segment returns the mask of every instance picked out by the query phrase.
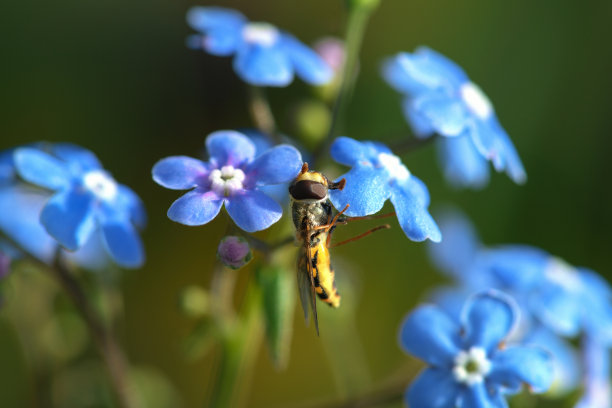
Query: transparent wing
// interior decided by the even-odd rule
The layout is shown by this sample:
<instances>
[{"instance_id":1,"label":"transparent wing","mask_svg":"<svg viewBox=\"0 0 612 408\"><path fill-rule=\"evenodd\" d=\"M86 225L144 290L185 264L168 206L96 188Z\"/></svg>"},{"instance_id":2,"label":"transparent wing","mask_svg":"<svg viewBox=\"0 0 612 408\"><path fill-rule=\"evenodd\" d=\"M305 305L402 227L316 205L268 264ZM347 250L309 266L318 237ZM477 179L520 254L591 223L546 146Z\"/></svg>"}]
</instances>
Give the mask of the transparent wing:
<instances>
[{"instance_id":1,"label":"transparent wing","mask_svg":"<svg viewBox=\"0 0 612 408\"><path fill-rule=\"evenodd\" d=\"M318 336L319 334L318 319L316 301L313 273L312 272L312 261L309 250L304 246L300 251L298 261L297 276L300 298L305 318L307 324L309 324L309 309L312 310L313 319Z\"/></svg>"}]
</instances>

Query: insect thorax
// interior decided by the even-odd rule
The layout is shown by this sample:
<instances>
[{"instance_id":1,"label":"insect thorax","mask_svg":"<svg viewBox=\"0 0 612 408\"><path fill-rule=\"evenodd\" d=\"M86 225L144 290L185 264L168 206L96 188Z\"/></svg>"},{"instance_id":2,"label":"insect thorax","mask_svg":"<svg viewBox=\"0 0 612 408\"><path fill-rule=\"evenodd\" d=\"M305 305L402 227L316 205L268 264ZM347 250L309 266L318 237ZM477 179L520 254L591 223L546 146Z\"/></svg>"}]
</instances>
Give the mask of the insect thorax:
<instances>
[{"instance_id":1,"label":"insect thorax","mask_svg":"<svg viewBox=\"0 0 612 408\"><path fill-rule=\"evenodd\" d=\"M309 203L294 200L292 203L292 217L295 228L299 231L305 231L314 227L327 224L332 212L332 208L329 201L324 201Z\"/></svg>"}]
</instances>

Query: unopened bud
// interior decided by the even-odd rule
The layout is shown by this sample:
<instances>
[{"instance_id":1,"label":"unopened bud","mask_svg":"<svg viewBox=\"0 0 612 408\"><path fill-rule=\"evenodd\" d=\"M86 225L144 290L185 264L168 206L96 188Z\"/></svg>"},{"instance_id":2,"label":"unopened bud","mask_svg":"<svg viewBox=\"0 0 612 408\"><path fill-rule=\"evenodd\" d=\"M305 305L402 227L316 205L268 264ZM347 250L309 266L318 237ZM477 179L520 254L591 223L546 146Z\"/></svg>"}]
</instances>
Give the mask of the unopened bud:
<instances>
[{"instance_id":1,"label":"unopened bud","mask_svg":"<svg viewBox=\"0 0 612 408\"><path fill-rule=\"evenodd\" d=\"M209 301L209 296L205 289L194 285L187 287L181 292L179 300L181 311L187 316L196 318L204 316L208 313L210 300Z\"/></svg>"},{"instance_id":2,"label":"unopened bud","mask_svg":"<svg viewBox=\"0 0 612 408\"><path fill-rule=\"evenodd\" d=\"M316 42L313 47L316 53L332 68L335 73L337 73L343 68L345 57L345 48L343 40L333 37L324 37Z\"/></svg>"},{"instance_id":3,"label":"unopened bud","mask_svg":"<svg viewBox=\"0 0 612 408\"><path fill-rule=\"evenodd\" d=\"M252 254L248 242L243 238L236 236L226 236L220 241L217 252L217 258L226 266L233 269L238 269L246 265L252 258Z\"/></svg>"}]
</instances>

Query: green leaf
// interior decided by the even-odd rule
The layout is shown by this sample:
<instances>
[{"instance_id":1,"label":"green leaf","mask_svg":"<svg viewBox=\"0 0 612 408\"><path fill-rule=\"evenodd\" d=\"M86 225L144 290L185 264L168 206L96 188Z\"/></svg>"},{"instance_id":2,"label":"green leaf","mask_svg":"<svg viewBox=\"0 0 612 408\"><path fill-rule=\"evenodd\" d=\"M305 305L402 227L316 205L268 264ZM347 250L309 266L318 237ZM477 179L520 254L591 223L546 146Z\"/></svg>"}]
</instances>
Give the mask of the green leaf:
<instances>
[{"instance_id":1,"label":"green leaf","mask_svg":"<svg viewBox=\"0 0 612 408\"><path fill-rule=\"evenodd\" d=\"M262 292L263 309L267 341L272 359L278 369L284 369L287 364L293 328L292 328L296 291L294 285L294 276L284 269L276 266L267 266L258 270L257 275L258 282Z\"/></svg>"},{"instance_id":2,"label":"green leaf","mask_svg":"<svg viewBox=\"0 0 612 408\"><path fill-rule=\"evenodd\" d=\"M189 361L194 361L204 357L219 340L219 333L213 320L209 319L204 319L199 323L187 337L183 340L182 349L186 359Z\"/></svg>"}]
</instances>

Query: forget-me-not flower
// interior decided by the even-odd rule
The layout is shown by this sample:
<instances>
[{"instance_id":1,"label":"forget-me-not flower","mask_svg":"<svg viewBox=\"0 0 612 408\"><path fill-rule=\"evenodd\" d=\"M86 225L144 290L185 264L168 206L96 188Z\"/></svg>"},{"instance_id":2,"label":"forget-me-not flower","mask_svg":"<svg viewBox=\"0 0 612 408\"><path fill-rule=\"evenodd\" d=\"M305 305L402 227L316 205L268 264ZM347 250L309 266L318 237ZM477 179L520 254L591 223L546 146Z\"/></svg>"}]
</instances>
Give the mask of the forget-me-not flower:
<instances>
[{"instance_id":1,"label":"forget-me-not flower","mask_svg":"<svg viewBox=\"0 0 612 408\"><path fill-rule=\"evenodd\" d=\"M406 392L406 401L410 407L429 408L461 407L466 408L507 407L504 395L519 392L523 384L527 384L532 391L543 392L550 386L553 377L552 357L548 352L536 347L503 345L516 323L517 309L510 297L495 291L489 291L471 297L463 309L461 323L451 319L444 311L433 305L420 307L408 316L402 325L400 333L400 344L405 351L425 361L430 366L423 370Z\"/></svg>"},{"instance_id":2,"label":"forget-me-not flower","mask_svg":"<svg viewBox=\"0 0 612 408\"><path fill-rule=\"evenodd\" d=\"M93 234L101 234L101 240L111 258L121 266L133 268L138 267L144 262L144 250L137 229L144 227L146 216L143 205L137 195L129 187L117 183L107 171L103 169L97 157L90 151L71 144L60 143L48 146L49 152L33 147L22 147L14 150L15 169L21 178L33 184L55 192L46 203L40 213L40 222L49 234L68 250L73 251L80 249L93 238Z\"/></svg>"},{"instance_id":3,"label":"forget-me-not flower","mask_svg":"<svg viewBox=\"0 0 612 408\"><path fill-rule=\"evenodd\" d=\"M349 216L364 216L373 214L381 210L386 200L390 199L395 209L398 220L402 229L409 238L414 241L421 241L428 239L438 243L441 239L441 235L437 225L427 210L429 203L429 193L424 183L412 174L394 154L384 144L377 142L360 142L347 137L338 137L331 146L331 155L337 162L352 167L350 171L342 176L347 181L343 190L330 190L330 200L336 208L342 210L348 203L349 207L345 213Z\"/></svg>"},{"instance_id":4,"label":"forget-me-not flower","mask_svg":"<svg viewBox=\"0 0 612 408\"><path fill-rule=\"evenodd\" d=\"M183 190L192 189L173 203L168 211L168 216L171 220L187 225L204 225L216 217L224 203L227 211L238 227L248 232L260 231L267 228L279 220L282 214L282 208L278 203L258 189L263 186L288 182L297 176L302 165L301 154L293 146L285 145L276 146L257 156L254 143L246 136L236 131L224 130L211 133L206 140L206 147L211 160L207 162L184 156L173 156L161 160L152 168L153 179L159 184L170 189Z\"/></svg>"},{"instance_id":5,"label":"forget-me-not flower","mask_svg":"<svg viewBox=\"0 0 612 408\"><path fill-rule=\"evenodd\" d=\"M472 82L461 68L453 62L440 54L426 47L420 47L413 53L401 53L387 60L383 67L383 76L390 85L405 96L403 107L405 116L417 137L428 138L435 134L442 136L438 142L438 152L445 176L450 183L458 187L482 187L488 182L489 172L487 161L491 161L496 171L505 171L514 182L523 183L526 179L526 174L520 159L512 142L498 121L492 103L477 85Z\"/></svg>"},{"instance_id":6,"label":"forget-me-not flower","mask_svg":"<svg viewBox=\"0 0 612 408\"><path fill-rule=\"evenodd\" d=\"M326 83L332 79L333 75L332 69L312 50L290 34L281 30L270 24L259 22L250 22L238 11L217 7L203 7L197 6L191 8L187 14L188 25L203 34L188 37L188 46L197 49L203 49L211 54L221 56L234 56L233 65L236 72L244 81L257 86L272 86L283 87L291 83L295 73L310 84L319 85Z\"/></svg>"}]
</instances>

